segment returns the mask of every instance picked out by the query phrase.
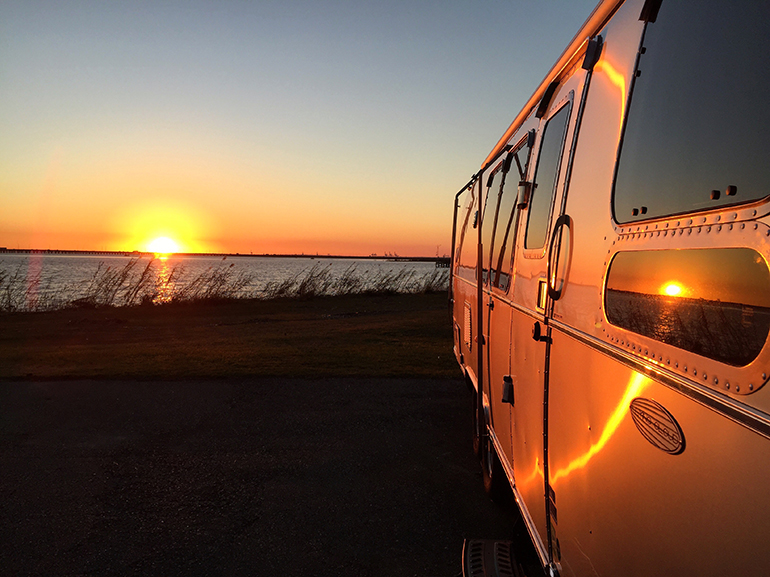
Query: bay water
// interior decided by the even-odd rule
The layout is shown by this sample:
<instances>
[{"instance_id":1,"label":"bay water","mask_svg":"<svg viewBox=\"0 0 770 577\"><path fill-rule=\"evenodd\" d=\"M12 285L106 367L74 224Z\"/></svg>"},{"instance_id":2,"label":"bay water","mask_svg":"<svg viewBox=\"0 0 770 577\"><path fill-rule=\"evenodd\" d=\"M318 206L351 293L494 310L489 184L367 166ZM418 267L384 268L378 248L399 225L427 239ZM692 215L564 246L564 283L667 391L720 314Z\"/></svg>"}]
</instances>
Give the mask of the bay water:
<instances>
[{"instance_id":1,"label":"bay water","mask_svg":"<svg viewBox=\"0 0 770 577\"><path fill-rule=\"evenodd\" d=\"M164 302L164 294L168 297L201 278L219 274L236 287L236 296L259 298L278 285L294 280L295 284L308 276L320 275L329 282L340 279L356 279L360 290L367 290L368 285L384 278L409 277L413 282L410 286L418 286L423 279L438 278L435 262L397 261L385 259L350 259L315 257L290 257L191 255L172 255L164 259L133 255L78 255L0 253L0 301L6 300L5 306L0 302L0 309L11 310L57 308L63 304L75 302L88 296L94 289L94 284L107 275L117 278L128 268L132 269L132 275L121 282L127 283L136 282L137 275L144 274L151 277L146 285L164 286L155 297L154 302ZM15 291L15 298L26 302L10 303L11 291Z\"/></svg>"}]
</instances>

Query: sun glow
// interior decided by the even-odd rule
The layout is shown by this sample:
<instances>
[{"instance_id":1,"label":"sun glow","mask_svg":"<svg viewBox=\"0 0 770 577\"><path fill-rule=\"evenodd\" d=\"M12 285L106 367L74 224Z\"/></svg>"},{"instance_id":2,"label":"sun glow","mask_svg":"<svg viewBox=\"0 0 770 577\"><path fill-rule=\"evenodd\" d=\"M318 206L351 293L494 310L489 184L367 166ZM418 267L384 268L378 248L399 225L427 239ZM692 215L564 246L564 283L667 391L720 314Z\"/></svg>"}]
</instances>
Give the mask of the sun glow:
<instances>
[{"instance_id":1,"label":"sun glow","mask_svg":"<svg viewBox=\"0 0 770 577\"><path fill-rule=\"evenodd\" d=\"M208 219L201 211L179 202L164 202L156 201L148 205L137 201L134 205L128 206L117 215L112 226L116 229L125 231L118 250L136 250L160 255L169 254L211 252L219 249L206 240L215 234Z\"/></svg>"},{"instance_id":2,"label":"sun glow","mask_svg":"<svg viewBox=\"0 0 770 577\"><path fill-rule=\"evenodd\" d=\"M165 236L161 236L154 239L147 244L148 251L154 253L159 257L163 257L180 251L179 246L177 242L170 238Z\"/></svg>"},{"instance_id":3,"label":"sun glow","mask_svg":"<svg viewBox=\"0 0 770 577\"><path fill-rule=\"evenodd\" d=\"M661 287L661 294L669 296L679 296L683 294L683 289L682 285L676 282L668 282Z\"/></svg>"}]
</instances>

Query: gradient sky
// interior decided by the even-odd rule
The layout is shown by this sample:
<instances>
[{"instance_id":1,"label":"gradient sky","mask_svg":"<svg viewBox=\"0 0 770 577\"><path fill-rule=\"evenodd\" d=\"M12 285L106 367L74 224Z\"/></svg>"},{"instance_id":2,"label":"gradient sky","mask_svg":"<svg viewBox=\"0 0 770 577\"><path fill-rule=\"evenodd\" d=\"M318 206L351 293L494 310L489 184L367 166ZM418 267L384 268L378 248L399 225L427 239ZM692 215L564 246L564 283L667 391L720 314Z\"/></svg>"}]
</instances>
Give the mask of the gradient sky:
<instances>
[{"instance_id":1,"label":"gradient sky","mask_svg":"<svg viewBox=\"0 0 770 577\"><path fill-rule=\"evenodd\" d=\"M0 246L11 248L141 250L156 236L171 236L187 251L216 252L436 255L450 252L452 197L476 170L595 6L596 0L424 1L370 1L50 2L4 0L0 5Z\"/></svg>"}]
</instances>

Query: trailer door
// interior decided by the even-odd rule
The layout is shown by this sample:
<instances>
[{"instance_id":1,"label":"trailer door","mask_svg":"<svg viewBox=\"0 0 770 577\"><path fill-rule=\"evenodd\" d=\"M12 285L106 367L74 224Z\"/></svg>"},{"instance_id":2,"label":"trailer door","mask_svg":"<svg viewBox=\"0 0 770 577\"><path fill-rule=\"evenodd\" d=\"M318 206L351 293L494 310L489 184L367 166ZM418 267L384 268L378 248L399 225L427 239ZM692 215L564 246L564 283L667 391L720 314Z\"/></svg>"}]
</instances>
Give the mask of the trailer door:
<instances>
[{"instance_id":1,"label":"trailer door","mask_svg":"<svg viewBox=\"0 0 770 577\"><path fill-rule=\"evenodd\" d=\"M530 197L521 216L524 226L520 227L515 264L511 339L512 343L511 370L515 401L512 408L511 438L516 498L523 504L525 520L543 561L549 562L558 557L553 528L557 516L554 496L547 483L548 473L548 378L550 347L549 310L549 249L554 232L560 235L561 225L558 218L566 180L577 114L586 78L585 70L573 70L572 76L562 79L544 113L539 127Z\"/></svg>"}]
</instances>

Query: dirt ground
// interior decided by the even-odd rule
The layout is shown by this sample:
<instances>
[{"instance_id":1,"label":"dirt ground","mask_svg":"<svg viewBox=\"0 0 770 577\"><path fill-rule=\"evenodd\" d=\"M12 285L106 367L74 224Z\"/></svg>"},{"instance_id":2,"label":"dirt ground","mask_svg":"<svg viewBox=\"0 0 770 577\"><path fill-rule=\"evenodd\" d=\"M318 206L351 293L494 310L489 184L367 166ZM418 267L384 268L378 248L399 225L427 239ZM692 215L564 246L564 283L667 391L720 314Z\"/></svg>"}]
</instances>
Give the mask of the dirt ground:
<instances>
[{"instance_id":1,"label":"dirt ground","mask_svg":"<svg viewBox=\"0 0 770 577\"><path fill-rule=\"evenodd\" d=\"M358 378L245 378L224 380L146 381L7 381L0 383L0 565L3 575L170 575L457 576L460 571L463 538L523 538L523 529L512 512L490 502L483 491L479 468L470 448L469 394L460 379Z\"/></svg>"}]
</instances>

